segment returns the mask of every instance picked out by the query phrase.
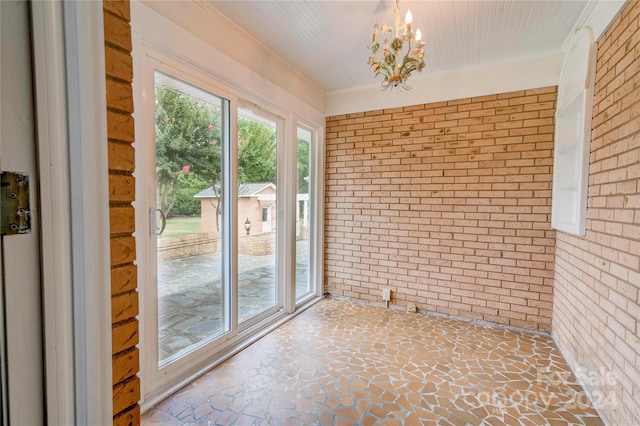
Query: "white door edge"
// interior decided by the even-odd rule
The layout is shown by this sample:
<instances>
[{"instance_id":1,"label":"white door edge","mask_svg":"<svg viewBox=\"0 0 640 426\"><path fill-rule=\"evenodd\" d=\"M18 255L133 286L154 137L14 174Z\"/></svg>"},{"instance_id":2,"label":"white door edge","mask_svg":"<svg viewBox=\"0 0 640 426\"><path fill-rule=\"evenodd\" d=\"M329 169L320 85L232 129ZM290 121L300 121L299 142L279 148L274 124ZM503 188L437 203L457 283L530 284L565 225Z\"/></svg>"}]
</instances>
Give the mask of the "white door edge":
<instances>
[{"instance_id":1,"label":"white door edge","mask_svg":"<svg viewBox=\"0 0 640 426\"><path fill-rule=\"evenodd\" d=\"M31 2L32 10L36 89L38 93L35 106L38 113L38 146L43 187L43 270L47 397L50 424L110 425L112 420L110 259L108 181L103 15L102 2Z\"/></svg>"},{"instance_id":2,"label":"white door edge","mask_svg":"<svg viewBox=\"0 0 640 426\"><path fill-rule=\"evenodd\" d=\"M69 208L68 148L67 135L67 110L58 106L66 104L66 95L64 53L64 31L61 2L32 2L31 10L34 81L37 139L41 216L41 241L45 366L46 400L48 421L57 424L75 424L75 414L73 324L73 310L71 264L71 234Z\"/></svg>"},{"instance_id":3,"label":"white door edge","mask_svg":"<svg viewBox=\"0 0 640 426\"><path fill-rule=\"evenodd\" d=\"M65 30L65 49L67 56L67 90L69 118L69 163L71 203L75 349L76 395L76 424L95 425L109 424L112 420L111 319L109 204L105 66L104 53L104 34L102 2L63 2Z\"/></svg>"}]
</instances>

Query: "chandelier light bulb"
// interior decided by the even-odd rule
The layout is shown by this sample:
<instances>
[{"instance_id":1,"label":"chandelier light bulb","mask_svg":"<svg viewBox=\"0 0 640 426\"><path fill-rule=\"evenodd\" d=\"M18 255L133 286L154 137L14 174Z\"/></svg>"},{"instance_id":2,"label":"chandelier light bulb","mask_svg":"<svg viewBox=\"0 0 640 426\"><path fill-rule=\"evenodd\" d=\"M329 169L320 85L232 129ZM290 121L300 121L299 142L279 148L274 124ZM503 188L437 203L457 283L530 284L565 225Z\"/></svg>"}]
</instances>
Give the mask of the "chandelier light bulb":
<instances>
[{"instance_id":1,"label":"chandelier light bulb","mask_svg":"<svg viewBox=\"0 0 640 426\"><path fill-rule=\"evenodd\" d=\"M419 28L416 30L415 39L416 41L420 41L421 39L421 31Z\"/></svg>"},{"instance_id":2,"label":"chandelier light bulb","mask_svg":"<svg viewBox=\"0 0 640 426\"><path fill-rule=\"evenodd\" d=\"M407 12L405 16L405 20L407 32L411 32L412 15L409 9Z\"/></svg>"}]
</instances>

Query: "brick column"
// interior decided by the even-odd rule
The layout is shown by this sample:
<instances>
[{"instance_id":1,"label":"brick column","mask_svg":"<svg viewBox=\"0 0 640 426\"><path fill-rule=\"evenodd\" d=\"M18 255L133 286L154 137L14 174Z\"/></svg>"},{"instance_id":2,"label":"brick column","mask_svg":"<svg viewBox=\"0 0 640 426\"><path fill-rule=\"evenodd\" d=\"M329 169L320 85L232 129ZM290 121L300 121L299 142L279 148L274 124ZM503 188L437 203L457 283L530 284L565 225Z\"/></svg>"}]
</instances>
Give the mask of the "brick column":
<instances>
[{"instance_id":1,"label":"brick column","mask_svg":"<svg viewBox=\"0 0 640 426\"><path fill-rule=\"evenodd\" d=\"M105 0L103 4L104 10L105 56L107 104L108 146L111 255L112 333L113 409L114 418L113 423L117 425L140 424L140 408L138 402L140 398L139 365L139 352L137 346L139 340L137 315L138 311L137 272L134 262L136 252L133 234L135 227L134 210L132 203L135 197L135 181L133 176L135 160L133 147L134 135L132 82L133 72L131 52L130 5L128 0Z\"/></svg>"}]
</instances>

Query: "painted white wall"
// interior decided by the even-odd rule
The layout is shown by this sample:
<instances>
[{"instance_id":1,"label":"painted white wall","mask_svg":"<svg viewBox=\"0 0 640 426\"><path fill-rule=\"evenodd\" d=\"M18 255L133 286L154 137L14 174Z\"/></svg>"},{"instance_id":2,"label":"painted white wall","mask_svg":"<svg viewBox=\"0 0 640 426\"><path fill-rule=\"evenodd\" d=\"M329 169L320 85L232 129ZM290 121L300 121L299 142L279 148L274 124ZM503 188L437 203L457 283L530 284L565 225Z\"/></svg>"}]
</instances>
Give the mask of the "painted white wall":
<instances>
[{"instance_id":1,"label":"painted white wall","mask_svg":"<svg viewBox=\"0 0 640 426\"><path fill-rule=\"evenodd\" d=\"M563 53L573 42L574 36L583 26L591 26L596 41L601 36L625 4L625 0L599 0L592 3L576 23L574 31L567 37L562 50L541 56L516 58L442 74L425 76L414 74L409 82L410 91L401 93L382 92L379 82L351 90L326 93L325 113L329 116L443 101L558 85L563 61Z\"/></svg>"},{"instance_id":2,"label":"painted white wall","mask_svg":"<svg viewBox=\"0 0 640 426\"><path fill-rule=\"evenodd\" d=\"M591 27L594 39L596 43L608 28L627 2L627 0L597 0L589 5L577 22L572 33L566 39L562 47L563 52L569 51L574 43L574 38L583 27Z\"/></svg>"},{"instance_id":3,"label":"painted white wall","mask_svg":"<svg viewBox=\"0 0 640 426\"><path fill-rule=\"evenodd\" d=\"M226 81L232 86L252 94L286 110L295 111L301 116L318 123L324 123L324 108L325 92L279 57L270 52L221 14L203 4L192 1L132 1L131 6L132 28L133 32L142 35L144 40L157 47L170 50L174 54L200 66L217 78Z\"/></svg>"},{"instance_id":4,"label":"painted white wall","mask_svg":"<svg viewBox=\"0 0 640 426\"><path fill-rule=\"evenodd\" d=\"M489 95L508 92L557 85L562 61L562 52L557 52L540 57L531 57L499 62L465 69L454 72L431 75L424 77L414 74L408 82L411 90L404 92L381 91L380 80L376 84L352 90L328 93L326 101L326 115L328 116L390 108Z\"/></svg>"},{"instance_id":5,"label":"painted white wall","mask_svg":"<svg viewBox=\"0 0 640 426\"><path fill-rule=\"evenodd\" d=\"M328 116L495 94L513 91L558 85L563 58L562 50L540 56L515 58L453 72L427 75L415 74L408 83L412 88L409 92L397 93L381 92L379 81L372 80L371 84L354 89L326 93L279 57L271 53L261 44L217 11L199 2L156 1L132 2L132 21L144 34L158 33L157 43L163 44L168 39L175 38L173 45L186 56L191 56L204 45L218 53L212 58L216 76L229 78L231 83L246 90L257 90L272 101L281 102L287 97L294 97L316 110ZM626 2L622 0L597 0L588 7L576 24L575 32L587 24L593 28L596 41ZM183 37L176 37L176 28L188 28L192 39L199 41L194 45L188 45L190 52L184 51ZM573 36L572 32L565 44L570 43ZM282 92L289 94L281 98Z\"/></svg>"}]
</instances>

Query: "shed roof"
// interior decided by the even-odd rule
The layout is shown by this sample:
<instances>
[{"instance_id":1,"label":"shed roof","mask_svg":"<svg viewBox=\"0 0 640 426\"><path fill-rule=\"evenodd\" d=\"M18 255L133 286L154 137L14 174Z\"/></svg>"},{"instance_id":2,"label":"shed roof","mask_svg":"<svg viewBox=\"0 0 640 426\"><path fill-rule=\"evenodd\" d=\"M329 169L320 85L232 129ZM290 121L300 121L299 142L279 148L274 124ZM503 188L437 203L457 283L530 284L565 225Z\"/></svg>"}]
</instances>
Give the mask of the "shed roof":
<instances>
[{"instance_id":1,"label":"shed roof","mask_svg":"<svg viewBox=\"0 0 640 426\"><path fill-rule=\"evenodd\" d=\"M248 183L240 184L238 190L238 197L252 197L256 196L260 193L266 189L270 187L274 190L276 189L275 185L270 182L257 182L253 183ZM194 195L195 198L216 198L219 196L213 191L213 187L210 187Z\"/></svg>"}]
</instances>

